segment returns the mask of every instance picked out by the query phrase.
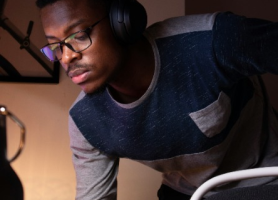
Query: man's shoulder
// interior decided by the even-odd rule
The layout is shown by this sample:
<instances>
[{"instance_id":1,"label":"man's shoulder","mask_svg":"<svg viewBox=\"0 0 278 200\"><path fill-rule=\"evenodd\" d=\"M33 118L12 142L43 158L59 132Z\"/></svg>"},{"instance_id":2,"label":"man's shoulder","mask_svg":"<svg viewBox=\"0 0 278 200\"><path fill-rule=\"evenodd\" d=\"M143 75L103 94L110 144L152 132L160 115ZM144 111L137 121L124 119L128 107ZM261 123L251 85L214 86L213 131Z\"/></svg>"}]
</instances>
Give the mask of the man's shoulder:
<instances>
[{"instance_id":1,"label":"man's shoulder","mask_svg":"<svg viewBox=\"0 0 278 200\"><path fill-rule=\"evenodd\" d=\"M106 92L106 88L104 87L91 94L88 94L83 91L81 91L76 99L70 108L69 112L72 117L75 115L76 116L80 116L81 113L87 113L90 109L90 111L94 112L97 110L105 109L105 106L111 103L111 99L110 95Z\"/></svg>"},{"instance_id":2,"label":"man's shoulder","mask_svg":"<svg viewBox=\"0 0 278 200\"><path fill-rule=\"evenodd\" d=\"M81 91L71 106L70 109L73 107L74 107L75 104L76 106L77 102L78 102L82 99L83 99L86 94L84 91Z\"/></svg>"},{"instance_id":3,"label":"man's shoulder","mask_svg":"<svg viewBox=\"0 0 278 200\"><path fill-rule=\"evenodd\" d=\"M150 35L154 38L161 38L165 37L170 36L187 33L198 31L203 31L212 30L214 23L216 17L218 13L207 13L209 14L204 14L188 15L177 17L170 18L160 22L154 23L153 25L149 26L147 30L146 29L146 34Z\"/></svg>"}]
</instances>

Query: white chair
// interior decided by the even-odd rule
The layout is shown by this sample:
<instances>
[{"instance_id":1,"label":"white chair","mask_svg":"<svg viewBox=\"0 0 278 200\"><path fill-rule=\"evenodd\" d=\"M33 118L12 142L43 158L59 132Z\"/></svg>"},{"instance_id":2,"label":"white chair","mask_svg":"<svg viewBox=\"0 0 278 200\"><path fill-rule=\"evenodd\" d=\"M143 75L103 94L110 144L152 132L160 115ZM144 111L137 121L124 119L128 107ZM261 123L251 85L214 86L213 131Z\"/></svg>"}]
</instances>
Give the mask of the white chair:
<instances>
[{"instance_id":1,"label":"white chair","mask_svg":"<svg viewBox=\"0 0 278 200\"><path fill-rule=\"evenodd\" d=\"M263 168L249 169L231 172L214 177L208 180L199 187L192 196L190 200L201 200L207 192L216 187L220 185L225 183L247 179L263 177L272 176L278 176L278 167L265 167ZM205 199L208 200L239 200L243 199L245 200L249 199L255 200L253 199L266 200L278 200L278 185L266 185L262 186L257 186L242 188L227 190L210 196Z\"/></svg>"}]
</instances>

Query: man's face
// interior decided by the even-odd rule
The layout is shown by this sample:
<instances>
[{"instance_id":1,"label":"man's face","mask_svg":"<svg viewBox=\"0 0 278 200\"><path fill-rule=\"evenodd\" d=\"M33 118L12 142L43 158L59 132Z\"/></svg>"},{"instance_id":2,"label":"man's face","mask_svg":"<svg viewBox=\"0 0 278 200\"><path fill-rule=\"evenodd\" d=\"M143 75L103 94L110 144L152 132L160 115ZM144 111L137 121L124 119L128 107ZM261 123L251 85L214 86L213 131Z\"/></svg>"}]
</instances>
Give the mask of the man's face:
<instances>
[{"instance_id":1,"label":"man's face","mask_svg":"<svg viewBox=\"0 0 278 200\"><path fill-rule=\"evenodd\" d=\"M92 42L91 46L87 49L79 53L74 52L64 45L63 48L63 52L60 63L74 83L80 86L85 93L92 93L110 81L112 81L119 67L123 65L124 50L114 38L109 22L109 17L106 17L89 32ZM108 14L102 6L94 7L93 8L87 5L87 0L61 0L45 7L41 11L41 18L43 27L48 43L59 42L76 32L87 28Z\"/></svg>"}]
</instances>

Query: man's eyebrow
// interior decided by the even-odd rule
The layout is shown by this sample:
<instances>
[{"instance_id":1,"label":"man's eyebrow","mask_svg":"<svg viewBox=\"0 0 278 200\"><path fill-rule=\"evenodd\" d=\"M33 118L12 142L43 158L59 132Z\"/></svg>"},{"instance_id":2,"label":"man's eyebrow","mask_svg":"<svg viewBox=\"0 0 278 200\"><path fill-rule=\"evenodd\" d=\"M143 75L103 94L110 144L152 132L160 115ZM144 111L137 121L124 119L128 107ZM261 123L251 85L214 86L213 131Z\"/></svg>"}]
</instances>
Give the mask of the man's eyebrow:
<instances>
[{"instance_id":1,"label":"man's eyebrow","mask_svg":"<svg viewBox=\"0 0 278 200\"><path fill-rule=\"evenodd\" d=\"M72 29L76 27L85 22L85 20L83 19L81 19L69 25L64 31L64 33L66 33L70 31Z\"/></svg>"},{"instance_id":2,"label":"man's eyebrow","mask_svg":"<svg viewBox=\"0 0 278 200\"><path fill-rule=\"evenodd\" d=\"M81 19L77 21L76 21L68 26L67 26L63 32L66 34L68 32L72 29L76 27L85 22L85 20ZM49 35L45 35L46 39L57 39L57 37Z\"/></svg>"}]
</instances>

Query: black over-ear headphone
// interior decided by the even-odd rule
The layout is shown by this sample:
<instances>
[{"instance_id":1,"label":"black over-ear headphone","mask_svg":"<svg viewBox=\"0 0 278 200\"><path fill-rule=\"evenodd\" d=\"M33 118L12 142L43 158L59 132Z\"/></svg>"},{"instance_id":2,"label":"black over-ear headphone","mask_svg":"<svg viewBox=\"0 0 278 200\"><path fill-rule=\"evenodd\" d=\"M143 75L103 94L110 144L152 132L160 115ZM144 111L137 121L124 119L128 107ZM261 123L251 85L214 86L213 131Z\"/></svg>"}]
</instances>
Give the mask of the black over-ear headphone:
<instances>
[{"instance_id":1,"label":"black over-ear headphone","mask_svg":"<svg viewBox=\"0 0 278 200\"><path fill-rule=\"evenodd\" d=\"M140 3L135 0L114 0L111 5L110 12L110 21L112 30L115 36L120 42L125 44L129 44L134 42L141 36L145 29L147 24L147 15L145 9Z\"/></svg>"}]
</instances>

